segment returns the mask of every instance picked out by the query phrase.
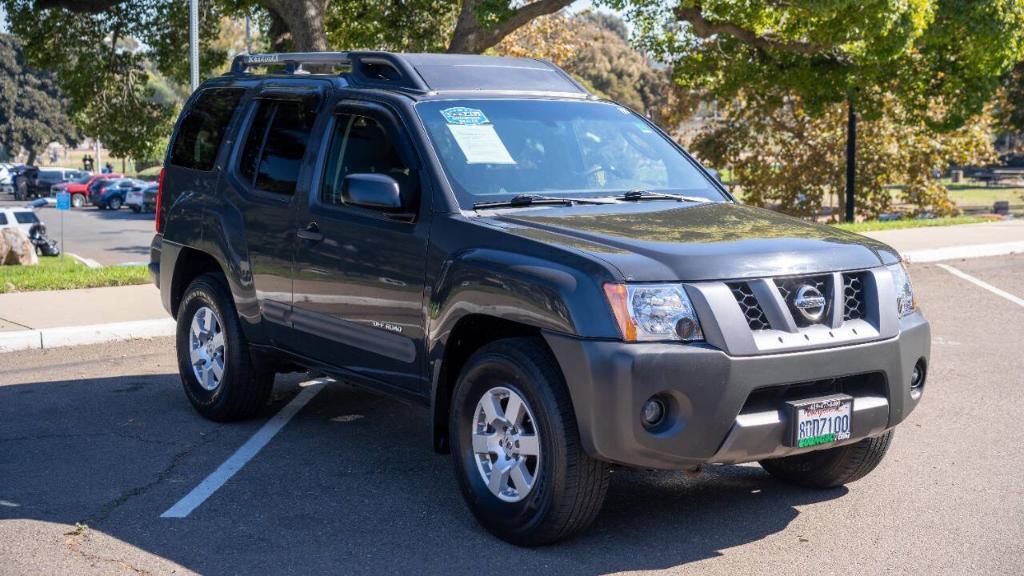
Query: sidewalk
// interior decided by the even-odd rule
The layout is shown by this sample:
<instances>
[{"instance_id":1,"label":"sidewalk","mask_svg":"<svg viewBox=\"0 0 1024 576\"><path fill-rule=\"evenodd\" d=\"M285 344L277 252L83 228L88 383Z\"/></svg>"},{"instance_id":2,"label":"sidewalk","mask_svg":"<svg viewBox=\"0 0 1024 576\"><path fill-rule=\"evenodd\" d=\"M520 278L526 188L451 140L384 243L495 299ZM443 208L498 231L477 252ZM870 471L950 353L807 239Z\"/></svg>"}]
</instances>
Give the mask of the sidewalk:
<instances>
[{"instance_id":1,"label":"sidewalk","mask_svg":"<svg viewBox=\"0 0 1024 576\"><path fill-rule=\"evenodd\" d=\"M28 349L90 344L109 341L174 335L174 322L160 304L159 291L151 284L131 286L54 291L43 291L0 294L0 352Z\"/></svg>"},{"instance_id":2,"label":"sidewalk","mask_svg":"<svg viewBox=\"0 0 1024 576\"><path fill-rule=\"evenodd\" d=\"M174 335L175 324L160 303L159 292L152 284L137 286L0 294L0 352L26 349L88 344L106 341ZM891 245L912 262L924 262L1024 252L1024 220L979 224L871 232L864 234Z\"/></svg>"}]
</instances>

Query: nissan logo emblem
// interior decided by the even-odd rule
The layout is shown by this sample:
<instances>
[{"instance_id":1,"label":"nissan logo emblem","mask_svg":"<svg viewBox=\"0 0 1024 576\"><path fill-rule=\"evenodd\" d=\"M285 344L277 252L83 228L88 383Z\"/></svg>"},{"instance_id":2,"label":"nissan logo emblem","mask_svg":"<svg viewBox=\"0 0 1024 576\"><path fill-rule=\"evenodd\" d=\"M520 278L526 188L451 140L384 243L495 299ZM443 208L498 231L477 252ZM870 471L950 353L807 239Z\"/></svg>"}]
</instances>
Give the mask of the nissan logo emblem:
<instances>
[{"instance_id":1,"label":"nissan logo emblem","mask_svg":"<svg viewBox=\"0 0 1024 576\"><path fill-rule=\"evenodd\" d=\"M812 322L817 322L821 320L826 310L826 300L822 293L816 288L810 285L803 285L797 291L793 301L794 306L805 319Z\"/></svg>"}]
</instances>

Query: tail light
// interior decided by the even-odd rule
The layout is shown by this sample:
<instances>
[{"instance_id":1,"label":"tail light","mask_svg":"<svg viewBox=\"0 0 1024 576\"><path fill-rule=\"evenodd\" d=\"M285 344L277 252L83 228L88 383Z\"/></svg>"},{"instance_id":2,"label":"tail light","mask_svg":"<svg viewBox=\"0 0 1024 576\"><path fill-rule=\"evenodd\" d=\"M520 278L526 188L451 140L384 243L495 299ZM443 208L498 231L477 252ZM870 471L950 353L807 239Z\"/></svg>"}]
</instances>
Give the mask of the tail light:
<instances>
[{"instance_id":1,"label":"tail light","mask_svg":"<svg viewBox=\"0 0 1024 576\"><path fill-rule=\"evenodd\" d=\"M158 187L155 204L155 229L157 233L161 232L162 219L161 214L162 199L164 192L164 184L165 168L162 168L159 174L158 183Z\"/></svg>"}]
</instances>

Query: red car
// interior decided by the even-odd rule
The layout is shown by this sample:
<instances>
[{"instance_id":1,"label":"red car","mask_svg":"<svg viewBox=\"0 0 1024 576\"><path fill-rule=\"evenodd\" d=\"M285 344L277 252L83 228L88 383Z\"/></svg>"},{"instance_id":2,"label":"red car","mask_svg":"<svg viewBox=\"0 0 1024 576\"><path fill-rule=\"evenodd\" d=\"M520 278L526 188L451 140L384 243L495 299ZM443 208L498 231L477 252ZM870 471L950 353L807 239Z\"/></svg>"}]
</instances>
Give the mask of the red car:
<instances>
[{"instance_id":1,"label":"red car","mask_svg":"<svg viewBox=\"0 0 1024 576\"><path fill-rule=\"evenodd\" d=\"M97 173L69 182L65 185L54 186L51 192L54 193L58 191L62 188L71 194L71 202L72 206L78 208L87 204L89 197L89 187L96 181L101 179L122 178L122 174L118 173L113 173L105 174Z\"/></svg>"}]
</instances>

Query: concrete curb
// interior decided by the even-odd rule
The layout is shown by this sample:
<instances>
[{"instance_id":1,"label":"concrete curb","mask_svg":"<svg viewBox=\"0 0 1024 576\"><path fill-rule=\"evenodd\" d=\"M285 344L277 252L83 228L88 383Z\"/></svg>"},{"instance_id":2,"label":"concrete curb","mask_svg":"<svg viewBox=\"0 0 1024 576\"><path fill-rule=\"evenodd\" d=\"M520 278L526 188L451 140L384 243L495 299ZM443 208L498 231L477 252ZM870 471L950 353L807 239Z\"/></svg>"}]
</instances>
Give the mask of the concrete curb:
<instances>
[{"instance_id":1,"label":"concrete curb","mask_svg":"<svg viewBox=\"0 0 1024 576\"><path fill-rule=\"evenodd\" d=\"M927 263L948 260L1009 255L1017 253L1024 253L1024 241L1020 242L1013 242L990 244L980 244L921 250L903 252L902 257L912 263Z\"/></svg>"},{"instance_id":2,"label":"concrete curb","mask_svg":"<svg viewBox=\"0 0 1024 576\"><path fill-rule=\"evenodd\" d=\"M66 255L74 259L89 268L102 268L103 266L94 260L82 257L76 254L68 252Z\"/></svg>"},{"instance_id":3,"label":"concrete curb","mask_svg":"<svg viewBox=\"0 0 1024 576\"><path fill-rule=\"evenodd\" d=\"M172 318L152 320L124 322L4 332L0 332L0 353L34 349L44 349L93 344L115 341L172 336L175 334L176 323Z\"/></svg>"}]
</instances>

